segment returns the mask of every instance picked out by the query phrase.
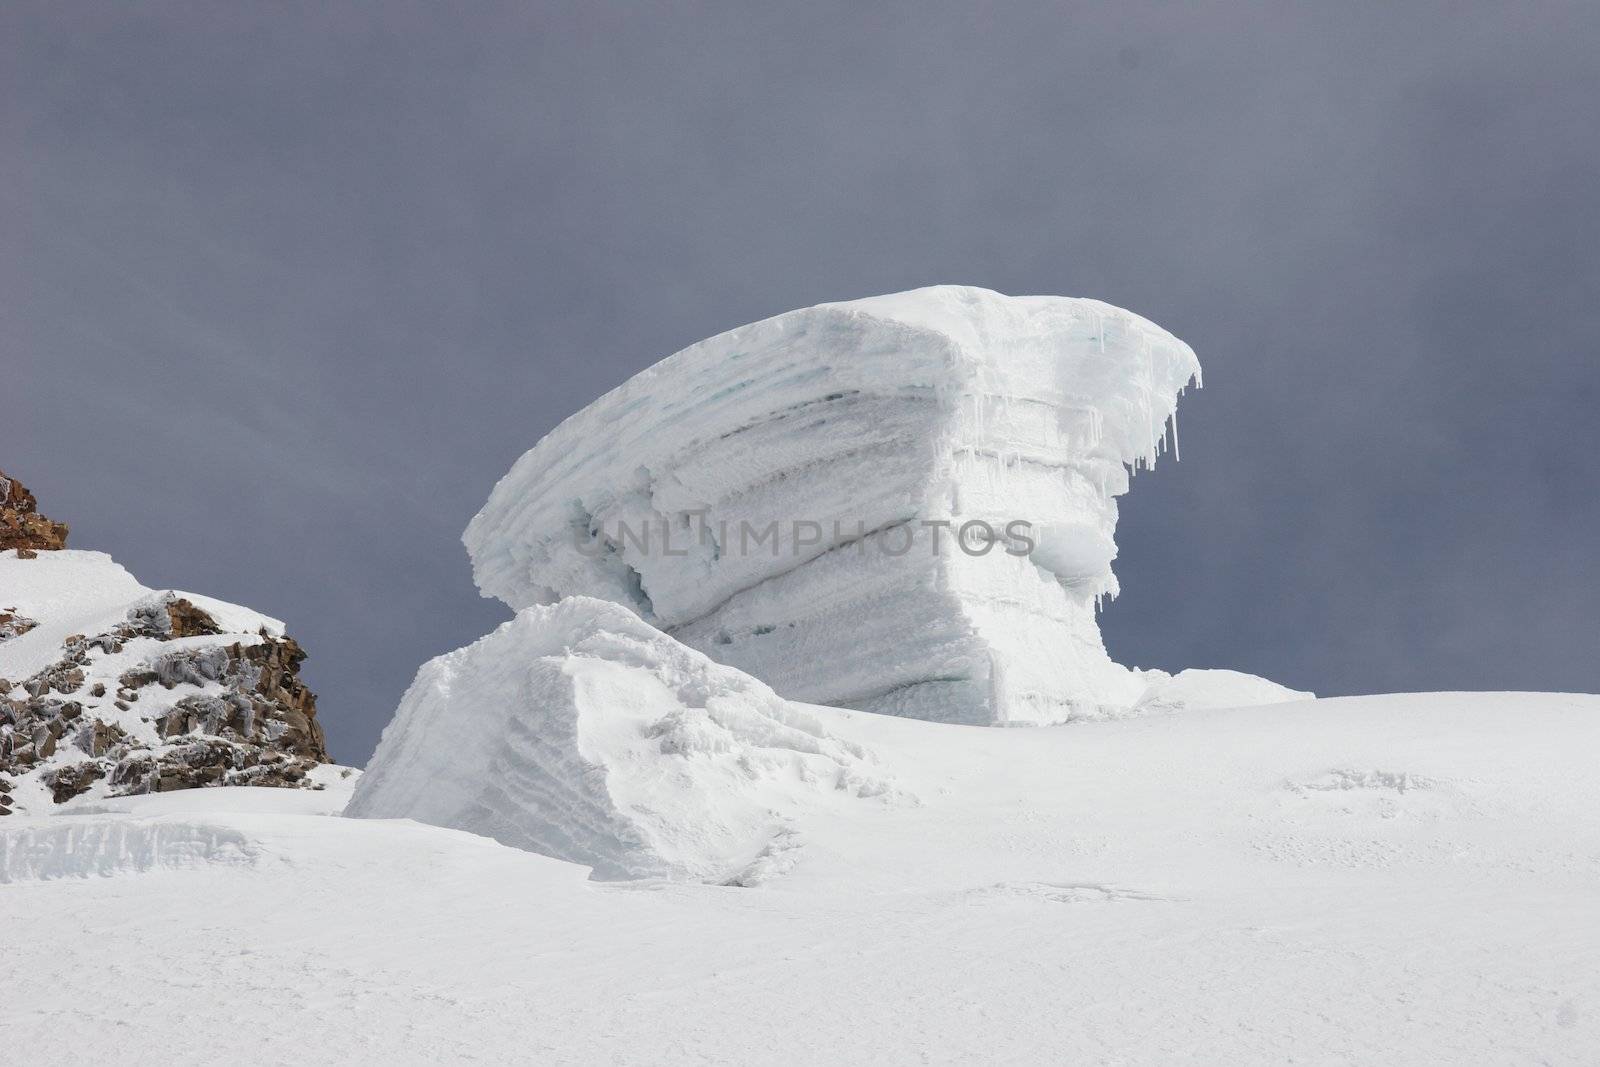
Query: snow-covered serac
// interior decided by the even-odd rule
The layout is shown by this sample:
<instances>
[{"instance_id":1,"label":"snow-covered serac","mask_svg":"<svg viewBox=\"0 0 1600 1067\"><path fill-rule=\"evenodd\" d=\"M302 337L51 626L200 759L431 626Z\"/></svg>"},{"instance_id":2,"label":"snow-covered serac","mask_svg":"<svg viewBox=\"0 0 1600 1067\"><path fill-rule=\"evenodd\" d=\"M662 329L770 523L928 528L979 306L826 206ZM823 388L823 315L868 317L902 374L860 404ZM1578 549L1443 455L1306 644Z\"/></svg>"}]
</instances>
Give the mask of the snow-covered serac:
<instances>
[{"instance_id":1,"label":"snow-covered serac","mask_svg":"<svg viewBox=\"0 0 1600 1067\"><path fill-rule=\"evenodd\" d=\"M407 818L488 836L512 846L590 866L599 879L665 876L750 885L782 870L796 857L800 818L821 807L893 794L866 751L826 730L819 715L784 701L763 684L669 639L619 605L579 596L550 607L531 607L474 644L425 663L406 694L345 814L371 818Z\"/></svg>"},{"instance_id":2,"label":"snow-covered serac","mask_svg":"<svg viewBox=\"0 0 1600 1067\"><path fill-rule=\"evenodd\" d=\"M464 535L480 589L518 609L578 593L624 603L677 639L760 678L791 699L970 724L1062 721L1138 704L1146 681L1107 656L1094 617L1100 599L1114 595L1116 497L1128 489L1128 475L1176 444L1176 399L1201 373L1190 347L1136 315L1090 299L1006 296L978 288L944 286L790 312L701 342L652 366L567 420L514 464Z\"/></svg>"}]
</instances>

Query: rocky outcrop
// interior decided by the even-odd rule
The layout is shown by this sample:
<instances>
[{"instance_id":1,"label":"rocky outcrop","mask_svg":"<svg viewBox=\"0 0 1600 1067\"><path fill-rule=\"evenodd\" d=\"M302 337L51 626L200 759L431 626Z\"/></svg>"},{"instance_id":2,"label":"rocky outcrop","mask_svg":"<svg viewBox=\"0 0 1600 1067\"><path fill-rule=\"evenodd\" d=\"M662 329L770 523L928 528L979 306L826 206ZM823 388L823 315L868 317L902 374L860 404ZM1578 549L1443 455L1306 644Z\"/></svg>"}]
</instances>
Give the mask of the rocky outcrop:
<instances>
[{"instance_id":1,"label":"rocky outcrop","mask_svg":"<svg viewBox=\"0 0 1600 1067\"><path fill-rule=\"evenodd\" d=\"M103 554L64 549L67 527L41 517L34 496L13 479L0 474L0 549L17 549L0 555L0 816L89 794L115 796L210 786L248 785L314 787L313 769L330 761L313 693L299 676L306 653L278 622L236 605L190 594L148 590Z\"/></svg>"},{"instance_id":2,"label":"rocky outcrop","mask_svg":"<svg viewBox=\"0 0 1600 1067\"><path fill-rule=\"evenodd\" d=\"M215 785L300 786L313 766L329 762L314 695L297 675L306 654L291 637L262 633L234 641L196 643L193 638L230 637L209 613L182 597L169 595L131 609L125 622L102 634L68 636L59 659L19 683L0 678L0 694L21 692L21 696L0 699L0 773L26 774L35 770L57 804L106 781L113 796ZM96 705L132 713L149 692L159 694L139 720L153 728L154 739L141 740L125 728L96 714ZM151 647L138 663L105 681L102 661L118 661L136 641ZM179 689L186 693L169 702L160 698Z\"/></svg>"},{"instance_id":3,"label":"rocky outcrop","mask_svg":"<svg viewBox=\"0 0 1600 1067\"><path fill-rule=\"evenodd\" d=\"M32 558L39 551L53 551L65 548L69 526L51 520L38 513L36 498L20 482L0 471L0 551L15 549L22 558Z\"/></svg>"}]
</instances>

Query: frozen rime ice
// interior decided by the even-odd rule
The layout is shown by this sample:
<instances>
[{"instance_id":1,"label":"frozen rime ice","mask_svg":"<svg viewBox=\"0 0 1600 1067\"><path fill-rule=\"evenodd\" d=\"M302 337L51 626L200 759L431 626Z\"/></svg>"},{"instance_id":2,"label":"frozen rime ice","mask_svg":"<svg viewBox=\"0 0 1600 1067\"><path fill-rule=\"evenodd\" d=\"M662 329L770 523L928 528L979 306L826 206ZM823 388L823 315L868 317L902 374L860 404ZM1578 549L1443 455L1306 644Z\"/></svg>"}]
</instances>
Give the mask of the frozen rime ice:
<instances>
[{"instance_id":1,"label":"frozen rime ice","mask_svg":"<svg viewBox=\"0 0 1600 1067\"><path fill-rule=\"evenodd\" d=\"M667 877L750 884L783 868L797 821L810 808L892 793L863 748L830 734L817 714L781 699L765 685L675 642L617 604L576 596L549 607L530 607L476 643L425 663L404 697L347 809L353 817L410 818L488 836L505 844L590 866L597 878Z\"/></svg>"},{"instance_id":2,"label":"frozen rime ice","mask_svg":"<svg viewBox=\"0 0 1600 1067\"><path fill-rule=\"evenodd\" d=\"M625 604L678 640L754 675L792 699L943 721L986 724L1058 722L1136 706L1146 680L1108 657L1094 619L1099 600L1114 596L1116 497L1127 490L1129 474L1176 445L1176 399L1201 373L1190 347L1139 316L1087 298L1010 297L976 287L943 286L794 311L704 340L647 369L565 421L515 463L464 536L481 590L519 609L579 593ZM988 525L968 526L970 540L958 548L950 530L976 520Z\"/></svg>"}]
</instances>

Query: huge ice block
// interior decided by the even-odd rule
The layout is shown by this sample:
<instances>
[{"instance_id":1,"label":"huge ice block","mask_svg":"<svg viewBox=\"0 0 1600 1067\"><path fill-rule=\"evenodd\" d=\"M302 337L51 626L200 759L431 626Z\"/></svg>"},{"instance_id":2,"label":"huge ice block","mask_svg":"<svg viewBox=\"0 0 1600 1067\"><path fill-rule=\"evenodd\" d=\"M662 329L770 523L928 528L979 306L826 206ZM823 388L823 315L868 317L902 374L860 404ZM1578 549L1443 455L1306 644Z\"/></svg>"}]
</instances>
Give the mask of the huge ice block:
<instances>
[{"instance_id":1,"label":"huge ice block","mask_svg":"<svg viewBox=\"0 0 1600 1067\"><path fill-rule=\"evenodd\" d=\"M701 341L645 370L563 422L517 461L464 534L480 589L518 609L577 593L621 602L687 645L760 678L791 699L953 722L1042 723L1094 716L1138 703L1146 682L1108 657L1095 622L1098 603L1118 589L1112 570L1118 497L1131 474L1176 443L1175 403L1201 370L1189 346L1139 316L1091 299L1006 296L980 288L941 286L793 311Z\"/></svg>"}]
</instances>

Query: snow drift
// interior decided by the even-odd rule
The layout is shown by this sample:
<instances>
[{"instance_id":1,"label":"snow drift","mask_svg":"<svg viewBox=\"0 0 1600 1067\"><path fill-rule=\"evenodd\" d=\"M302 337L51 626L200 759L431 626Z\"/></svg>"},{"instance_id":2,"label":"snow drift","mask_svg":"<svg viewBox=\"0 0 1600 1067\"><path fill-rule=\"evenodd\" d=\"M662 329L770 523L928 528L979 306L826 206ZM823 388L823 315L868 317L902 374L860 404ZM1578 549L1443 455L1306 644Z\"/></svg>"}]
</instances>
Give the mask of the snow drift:
<instances>
[{"instance_id":1,"label":"snow drift","mask_svg":"<svg viewBox=\"0 0 1600 1067\"><path fill-rule=\"evenodd\" d=\"M478 833L512 846L591 866L601 879L661 876L747 884L782 866L789 839L808 809L890 792L865 749L831 735L814 713L784 701L761 682L711 660L664 635L619 605L588 598L570 598L553 606L530 608L472 645L425 663L404 697L346 811L349 816L410 819Z\"/></svg>"},{"instance_id":2,"label":"snow drift","mask_svg":"<svg viewBox=\"0 0 1600 1067\"><path fill-rule=\"evenodd\" d=\"M1163 452L1179 395L1201 372L1190 347L1141 317L1094 300L1008 296L972 287L944 287L803 309L714 336L656 364L568 419L517 461L464 534L480 589L518 609L579 593L626 604L667 633L798 700L963 723L1054 722L1137 704L1145 682L1107 656L1094 618L1098 601L1114 594L1116 497L1128 489L1128 476Z\"/></svg>"}]
</instances>

